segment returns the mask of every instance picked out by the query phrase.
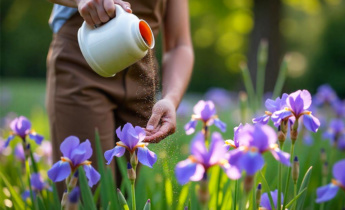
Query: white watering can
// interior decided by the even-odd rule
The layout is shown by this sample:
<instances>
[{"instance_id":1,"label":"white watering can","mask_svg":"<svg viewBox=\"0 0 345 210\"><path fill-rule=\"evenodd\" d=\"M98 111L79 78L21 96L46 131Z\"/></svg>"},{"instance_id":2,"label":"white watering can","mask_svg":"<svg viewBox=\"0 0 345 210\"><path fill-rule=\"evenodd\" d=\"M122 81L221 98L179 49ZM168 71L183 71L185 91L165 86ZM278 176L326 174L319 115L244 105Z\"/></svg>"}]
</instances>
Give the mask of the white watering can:
<instances>
[{"instance_id":1,"label":"white watering can","mask_svg":"<svg viewBox=\"0 0 345 210\"><path fill-rule=\"evenodd\" d=\"M116 17L105 24L95 28L89 25L84 21L81 27L78 31L78 41L82 53L87 62L95 72L104 77L112 77L112 76L143 58L147 54L148 50L153 48L155 44L154 36L150 27L146 21L140 19L136 16L134 14L128 13L119 5L115 4L116 10Z\"/></svg>"}]
</instances>

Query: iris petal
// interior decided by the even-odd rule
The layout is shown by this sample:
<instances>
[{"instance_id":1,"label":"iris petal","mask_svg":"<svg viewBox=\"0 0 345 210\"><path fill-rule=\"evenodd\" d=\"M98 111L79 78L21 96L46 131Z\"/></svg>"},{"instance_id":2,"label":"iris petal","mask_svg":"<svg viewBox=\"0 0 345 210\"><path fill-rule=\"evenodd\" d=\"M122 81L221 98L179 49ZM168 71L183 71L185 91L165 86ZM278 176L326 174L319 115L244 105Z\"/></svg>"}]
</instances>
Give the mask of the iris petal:
<instances>
[{"instance_id":1,"label":"iris petal","mask_svg":"<svg viewBox=\"0 0 345 210\"><path fill-rule=\"evenodd\" d=\"M226 130L227 125L223 122L217 118L218 119L214 119L214 123L216 127L217 127L223 132L227 131Z\"/></svg>"},{"instance_id":2,"label":"iris petal","mask_svg":"<svg viewBox=\"0 0 345 210\"><path fill-rule=\"evenodd\" d=\"M8 147L9 144L12 139L14 139L15 136L14 135L10 135L7 139L4 145L5 148Z\"/></svg>"},{"instance_id":3,"label":"iris petal","mask_svg":"<svg viewBox=\"0 0 345 210\"><path fill-rule=\"evenodd\" d=\"M87 160L92 156L92 151L93 153L89 140L86 140L86 141L82 143L74 149L71 153L71 154L70 158L74 165L77 165Z\"/></svg>"},{"instance_id":4,"label":"iris petal","mask_svg":"<svg viewBox=\"0 0 345 210\"><path fill-rule=\"evenodd\" d=\"M209 149L208 156L208 160L205 164L209 166L213 165L220 161L221 159L225 159L225 157L227 150L225 150L224 145L224 141L222 137L219 132L214 132L212 135L212 140Z\"/></svg>"},{"instance_id":5,"label":"iris petal","mask_svg":"<svg viewBox=\"0 0 345 210\"><path fill-rule=\"evenodd\" d=\"M108 166L111 162L114 156L119 157L123 156L123 154L124 154L126 150L125 148L120 146L117 146L115 147L111 150L106 151L104 154L105 159L109 162L107 162Z\"/></svg>"},{"instance_id":6,"label":"iris petal","mask_svg":"<svg viewBox=\"0 0 345 210\"><path fill-rule=\"evenodd\" d=\"M282 151L279 149L273 149L275 150L271 150L271 152L275 159L279 161L284 164L284 165L289 166L291 165L290 160L290 154Z\"/></svg>"},{"instance_id":7,"label":"iris petal","mask_svg":"<svg viewBox=\"0 0 345 210\"><path fill-rule=\"evenodd\" d=\"M313 132L317 132L317 131L320 126L320 122L317 118L310 114L307 114L303 116L303 122L306 128L311 131Z\"/></svg>"},{"instance_id":8,"label":"iris petal","mask_svg":"<svg viewBox=\"0 0 345 210\"><path fill-rule=\"evenodd\" d=\"M100 179L100 174L90 165L84 165L85 174L88 179L88 185L91 187L97 183Z\"/></svg>"},{"instance_id":9,"label":"iris petal","mask_svg":"<svg viewBox=\"0 0 345 210\"><path fill-rule=\"evenodd\" d=\"M66 157L71 158L71 154L74 149L77 148L80 142L78 137L74 136L69 136L62 142L60 146L60 150L62 153L64 157Z\"/></svg>"},{"instance_id":10,"label":"iris petal","mask_svg":"<svg viewBox=\"0 0 345 210\"><path fill-rule=\"evenodd\" d=\"M252 121L254 124L259 123L263 124L267 124L270 117L269 115L263 115L263 116L255 118L252 119Z\"/></svg>"},{"instance_id":11,"label":"iris petal","mask_svg":"<svg viewBox=\"0 0 345 210\"><path fill-rule=\"evenodd\" d=\"M136 132L138 135L139 142L143 141L145 138L146 134L145 130L141 127L139 126L135 126L135 128L134 128Z\"/></svg>"},{"instance_id":12,"label":"iris petal","mask_svg":"<svg viewBox=\"0 0 345 210\"><path fill-rule=\"evenodd\" d=\"M41 144L43 139L44 139L44 137L38 134L29 134L30 139L34 140L36 143L36 144L40 145Z\"/></svg>"},{"instance_id":13,"label":"iris petal","mask_svg":"<svg viewBox=\"0 0 345 210\"><path fill-rule=\"evenodd\" d=\"M196 172L197 164L192 162L191 161L190 159L186 159L186 160L181 161L176 165L175 169L175 173L177 181L182 185L186 184L195 173Z\"/></svg>"},{"instance_id":14,"label":"iris petal","mask_svg":"<svg viewBox=\"0 0 345 210\"><path fill-rule=\"evenodd\" d=\"M67 162L59 161L53 165L51 169L47 171L48 176L53 182L57 182L61 181L65 179L70 175L71 171L70 164Z\"/></svg>"},{"instance_id":15,"label":"iris petal","mask_svg":"<svg viewBox=\"0 0 345 210\"><path fill-rule=\"evenodd\" d=\"M332 170L334 178L338 181L344 186L345 186L345 170L344 172L345 166L345 159L340 161L339 161L335 163L333 167L333 172Z\"/></svg>"},{"instance_id":16,"label":"iris petal","mask_svg":"<svg viewBox=\"0 0 345 210\"><path fill-rule=\"evenodd\" d=\"M246 171L247 175L253 176L251 175L253 175L264 166L264 160L261 154L260 154L256 152L248 152L241 156L241 157L239 161L240 167L241 169Z\"/></svg>"},{"instance_id":17,"label":"iris petal","mask_svg":"<svg viewBox=\"0 0 345 210\"><path fill-rule=\"evenodd\" d=\"M184 127L185 130L187 135L189 135L193 133L194 133L197 123L197 120L192 120L188 122Z\"/></svg>"},{"instance_id":18,"label":"iris petal","mask_svg":"<svg viewBox=\"0 0 345 210\"><path fill-rule=\"evenodd\" d=\"M316 202L318 203L325 202L334 198L336 195L338 191L339 187L335 185L331 184L330 184L317 188L317 197Z\"/></svg>"},{"instance_id":19,"label":"iris petal","mask_svg":"<svg viewBox=\"0 0 345 210\"><path fill-rule=\"evenodd\" d=\"M156 154L148 149L149 148L143 147L145 148L139 147L138 150L138 154L137 152L138 157L138 161L144 165L148 166L152 168L153 164L156 162L157 158Z\"/></svg>"},{"instance_id":20,"label":"iris petal","mask_svg":"<svg viewBox=\"0 0 345 210\"><path fill-rule=\"evenodd\" d=\"M205 146L204 134L203 136L202 132L198 132L194 138L193 139L191 145L191 154L200 162L204 163L207 158L207 150Z\"/></svg>"}]
</instances>

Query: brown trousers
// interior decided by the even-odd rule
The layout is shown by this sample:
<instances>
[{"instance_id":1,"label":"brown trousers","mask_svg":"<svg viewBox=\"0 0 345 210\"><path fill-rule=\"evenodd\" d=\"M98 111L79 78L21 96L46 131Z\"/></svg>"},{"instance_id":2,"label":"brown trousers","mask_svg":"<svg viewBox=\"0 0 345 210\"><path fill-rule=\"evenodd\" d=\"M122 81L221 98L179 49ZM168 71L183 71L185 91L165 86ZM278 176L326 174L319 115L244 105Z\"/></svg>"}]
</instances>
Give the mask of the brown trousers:
<instances>
[{"instance_id":1,"label":"brown trousers","mask_svg":"<svg viewBox=\"0 0 345 210\"><path fill-rule=\"evenodd\" d=\"M98 128L103 152L107 150L112 149L115 145L115 129L127 122L140 126L145 127L152 110L157 81L156 60L152 56L153 52L151 51L140 61L126 69L118 73L115 77L109 78L105 78L98 75L89 67L81 53L77 39L77 31L84 20L78 14L74 14L63 26L56 35L54 34L47 58L47 91L46 104L49 118L51 137L53 148L53 155L54 163L60 160L62 154L59 149L61 143L67 137L71 135L77 136L81 142L89 139L94 149L94 144L95 128ZM97 170L95 149L91 160L93 165ZM60 196L65 188L63 184L57 184ZM117 184L119 184L120 178L118 173L116 173ZM113 160L113 169L115 169L115 161Z\"/></svg>"}]
</instances>

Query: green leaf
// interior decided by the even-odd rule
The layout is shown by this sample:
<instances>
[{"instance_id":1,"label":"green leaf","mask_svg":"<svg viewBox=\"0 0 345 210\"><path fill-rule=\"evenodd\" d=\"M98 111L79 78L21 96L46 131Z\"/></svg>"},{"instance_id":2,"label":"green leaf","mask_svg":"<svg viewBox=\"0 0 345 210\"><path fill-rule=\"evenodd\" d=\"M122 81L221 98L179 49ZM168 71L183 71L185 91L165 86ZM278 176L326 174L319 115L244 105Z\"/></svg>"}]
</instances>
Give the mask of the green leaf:
<instances>
[{"instance_id":1,"label":"green leaf","mask_svg":"<svg viewBox=\"0 0 345 210\"><path fill-rule=\"evenodd\" d=\"M84 205L88 207L88 209L95 210L96 210L96 206L93 200L93 197L85 175L85 173L82 167L79 167L78 172L79 170L79 178L81 194L82 200L84 204Z\"/></svg>"},{"instance_id":2,"label":"green leaf","mask_svg":"<svg viewBox=\"0 0 345 210\"><path fill-rule=\"evenodd\" d=\"M37 164L34 157L31 149L29 150L30 152L31 163L34 173L38 173L38 169Z\"/></svg>"},{"instance_id":3,"label":"green leaf","mask_svg":"<svg viewBox=\"0 0 345 210\"><path fill-rule=\"evenodd\" d=\"M303 190L307 188L309 184L312 171L312 165L307 171L305 174L303 179L299 190L299 194L303 192L305 191ZM305 192L297 202L296 209L303 209L303 205L306 197L306 193Z\"/></svg>"},{"instance_id":4,"label":"green leaf","mask_svg":"<svg viewBox=\"0 0 345 210\"><path fill-rule=\"evenodd\" d=\"M274 204L270 191L271 193L271 189L270 189L268 184L265 178L262 173L262 171L260 171L260 173L262 180L263 188L267 190L264 191L266 191L269 198L270 204L273 210L276 208L274 208Z\"/></svg>"},{"instance_id":5,"label":"green leaf","mask_svg":"<svg viewBox=\"0 0 345 210\"><path fill-rule=\"evenodd\" d=\"M119 189L117 189L117 194L120 207L122 210L129 210L129 208L126 200L121 192L121 190Z\"/></svg>"},{"instance_id":6,"label":"green leaf","mask_svg":"<svg viewBox=\"0 0 345 210\"><path fill-rule=\"evenodd\" d=\"M170 179L167 178L165 181L165 191L166 201L168 206L172 206L173 197L173 193L172 184L170 180Z\"/></svg>"},{"instance_id":7,"label":"green leaf","mask_svg":"<svg viewBox=\"0 0 345 210\"><path fill-rule=\"evenodd\" d=\"M143 209L144 210L151 210L151 204L150 199L148 199Z\"/></svg>"},{"instance_id":8,"label":"green leaf","mask_svg":"<svg viewBox=\"0 0 345 210\"><path fill-rule=\"evenodd\" d=\"M121 191L124 191L125 188L128 193L131 193L130 187L130 185L131 187L130 182L127 177L127 163L126 163L124 158L115 158L116 160L116 162L120 170L121 176L123 177L122 179L121 188L120 186Z\"/></svg>"},{"instance_id":9,"label":"green leaf","mask_svg":"<svg viewBox=\"0 0 345 210\"><path fill-rule=\"evenodd\" d=\"M272 98L274 99L278 97L281 94L282 90L286 77L288 68L287 61L287 56L285 56L279 70L279 74L278 75L277 80L274 87L273 96Z\"/></svg>"},{"instance_id":10,"label":"green leaf","mask_svg":"<svg viewBox=\"0 0 345 210\"><path fill-rule=\"evenodd\" d=\"M187 184L183 186L179 196L178 202L178 206L177 209L183 209L183 207L188 196L189 190L189 188L190 184Z\"/></svg>"},{"instance_id":11,"label":"green leaf","mask_svg":"<svg viewBox=\"0 0 345 210\"><path fill-rule=\"evenodd\" d=\"M57 190L55 183L54 183L51 185L53 189L53 197L54 205L56 208L57 209L61 209L61 202L60 202Z\"/></svg>"},{"instance_id":12,"label":"green leaf","mask_svg":"<svg viewBox=\"0 0 345 210\"><path fill-rule=\"evenodd\" d=\"M36 197L38 205L38 209L41 210L45 210L46 209L44 204L41 198L40 196L39 198L38 194Z\"/></svg>"},{"instance_id":13,"label":"green leaf","mask_svg":"<svg viewBox=\"0 0 345 210\"><path fill-rule=\"evenodd\" d=\"M101 201L102 207L106 210L110 200L110 195L109 193L111 189L111 185L110 187L105 177L104 157L103 154L101 147L100 139L97 127L95 130L95 138L96 154L97 160L98 170L102 178L100 180L100 185L98 188L100 187Z\"/></svg>"},{"instance_id":14,"label":"green leaf","mask_svg":"<svg viewBox=\"0 0 345 210\"><path fill-rule=\"evenodd\" d=\"M23 199L22 201L20 194L19 196L15 190L14 190L12 186L6 178L2 173L0 170L0 177L1 179L4 183L10 192L11 194L12 199L14 202L14 207L17 209L24 209L25 203L24 205Z\"/></svg>"},{"instance_id":15,"label":"green leaf","mask_svg":"<svg viewBox=\"0 0 345 210\"><path fill-rule=\"evenodd\" d=\"M305 188L297 195L295 195L297 196L293 198L286 206L287 210L288 209L302 194L303 192L304 194L304 190L305 192L307 188Z\"/></svg>"}]
</instances>

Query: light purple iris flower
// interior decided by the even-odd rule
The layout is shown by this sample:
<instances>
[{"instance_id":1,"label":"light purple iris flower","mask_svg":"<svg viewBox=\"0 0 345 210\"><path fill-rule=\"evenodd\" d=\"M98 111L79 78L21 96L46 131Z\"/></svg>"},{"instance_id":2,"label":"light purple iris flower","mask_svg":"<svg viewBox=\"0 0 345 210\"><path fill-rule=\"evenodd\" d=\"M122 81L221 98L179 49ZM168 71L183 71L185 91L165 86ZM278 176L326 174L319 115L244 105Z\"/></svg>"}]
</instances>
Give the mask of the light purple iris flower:
<instances>
[{"instance_id":1,"label":"light purple iris flower","mask_svg":"<svg viewBox=\"0 0 345 210\"><path fill-rule=\"evenodd\" d=\"M214 104L212 101L208 101L200 100L194 107L193 109L194 113L191 120L184 126L187 135L194 133L197 123L197 121L201 121L203 122L205 126L210 126L214 124L223 132L227 131L226 130L226 124L220 120L216 114L216 109Z\"/></svg>"},{"instance_id":2,"label":"light purple iris flower","mask_svg":"<svg viewBox=\"0 0 345 210\"><path fill-rule=\"evenodd\" d=\"M252 125L246 124L242 129L238 136L239 142L239 146L237 149L229 151L230 155L229 160L230 165L236 166L238 168L242 171L242 170L246 171L247 175L251 176L253 175L264 166L264 159L262 154L267 151L271 152L275 159L287 166L290 166L290 154L285 152L281 151L276 143L277 139L277 135L275 131L270 126L266 125L258 124Z\"/></svg>"},{"instance_id":3,"label":"light purple iris flower","mask_svg":"<svg viewBox=\"0 0 345 210\"><path fill-rule=\"evenodd\" d=\"M224 110L229 109L229 107L231 104L231 95L229 91L225 89L221 88L217 88L213 87L215 88L210 88L205 94L205 99L211 101L213 101L216 106Z\"/></svg>"},{"instance_id":4,"label":"light purple iris flower","mask_svg":"<svg viewBox=\"0 0 345 210\"><path fill-rule=\"evenodd\" d=\"M21 143L19 143L15 146L14 151L14 155L17 159L21 161L25 161L25 156L23 147Z\"/></svg>"},{"instance_id":5,"label":"light purple iris flower","mask_svg":"<svg viewBox=\"0 0 345 210\"><path fill-rule=\"evenodd\" d=\"M31 128L31 123L26 117L22 116L21 116L17 118L16 118L11 122L10 127L12 131L11 135L7 138L7 140L5 144L5 147L7 147L12 139L14 139L15 136L19 136L24 142L26 140L26 136L30 135L29 136L29 138L33 140L38 144L42 144L41 143L44 137L38 134L33 130Z\"/></svg>"},{"instance_id":6,"label":"light purple iris flower","mask_svg":"<svg viewBox=\"0 0 345 210\"><path fill-rule=\"evenodd\" d=\"M144 143L143 140L145 139L146 133L144 129L138 126L133 127L133 125L129 123L126 123L121 131L121 126L115 131L120 141L115 143L117 146L112 149L105 152L104 155L108 165L110 164L114 156L119 157L123 156L126 150L130 152L130 154L136 153L137 155L138 161L144 165L148 166L152 168L153 164L157 161L157 157L155 153L151 151L147 148L148 143Z\"/></svg>"},{"instance_id":7,"label":"light purple iris flower","mask_svg":"<svg viewBox=\"0 0 345 210\"><path fill-rule=\"evenodd\" d=\"M283 109L279 111L274 112L271 118L276 123L280 123L281 120L284 120L293 117L298 121L298 120L302 115L303 117L303 122L305 127L309 130L313 132L316 132L320 126L320 122L317 118L313 116L311 111L307 110L310 108L312 101L310 93L306 90L298 90L298 91L291 93L286 100L287 105L288 106Z\"/></svg>"},{"instance_id":8,"label":"light purple iris flower","mask_svg":"<svg viewBox=\"0 0 345 210\"><path fill-rule=\"evenodd\" d=\"M98 182L100 178L100 174L91 166L91 161L87 161L92 155L93 151L89 140L80 143L80 139L74 136L69 136L61 143L60 148L61 153L62 152L63 156L60 161L54 164L48 172L48 176L53 182L57 182L61 181L65 179L70 175L75 173L79 166L83 166L85 174L88 179L88 183L90 187L91 187Z\"/></svg>"},{"instance_id":9,"label":"light purple iris flower","mask_svg":"<svg viewBox=\"0 0 345 210\"><path fill-rule=\"evenodd\" d=\"M225 140L225 145L224 145L227 151L228 150L230 149L230 147L235 148L235 149L239 147L239 141L238 136L241 131L243 127L242 123L240 123L239 126L235 127L234 130L234 136L233 140L229 139L230 140Z\"/></svg>"},{"instance_id":10,"label":"light purple iris flower","mask_svg":"<svg viewBox=\"0 0 345 210\"><path fill-rule=\"evenodd\" d=\"M337 117L341 118L343 117L344 119L345 115L345 100L342 101L339 99L335 101L332 105L332 107Z\"/></svg>"},{"instance_id":11,"label":"light purple iris flower","mask_svg":"<svg viewBox=\"0 0 345 210\"><path fill-rule=\"evenodd\" d=\"M261 197L261 199L260 204L262 208L263 206L263 209L267 210L271 210L273 209L270 202L269 198L268 193L263 193ZM278 192L278 190L274 190L276 191L271 191L270 193L276 210L277 208ZM283 194L281 194L281 200L283 204L284 199Z\"/></svg>"},{"instance_id":12,"label":"light purple iris flower","mask_svg":"<svg viewBox=\"0 0 345 210\"><path fill-rule=\"evenodd\" d=\"M263 116L257 118L253 118L252 121L255 125L256 123L267 124L268 122L268 121L274 112L279 111L287 107L286 100L288 98L288 94L284 93L282 96L282 98L278 97L274 100L268 99L265 101L265 106L267 110ZM274 123L277 128L280 124L280 121L278 122L274 122Z\"/></svg>"},{"instance_id":13,"label":"light purple iris flower","mask_svg":"<svg viewBox=\"0 0 345 210\"><path fill-rule=\"evenodd\" d=\"M321 106L325 104L333 104L338 98L337 94L336 93L329 84L325 84L320 86L319 87L316 94L314 98L315 98L315 102L317 106Z\"/></svg>"},{"instance_id":14,"label":"light purple iris flower","mask_svg":"<svg viewBox=\"0 0 345 210\"><path fill-rule=\"evenodd\" d=\"M345 127L344 123L342 119L334 119L332 120L331 121L328 129L323 135L323 137L330 140L332 145L333 145L337 144L339 139L344 135L345 135Z\"/></svg>"},{"instance_id":15,"label":"light purple iris flower","mask_svg":"<svg viewBox=\"0 0 345 210\"><path fill-rule=\"evenodd\" d=\"M183 185L190 181L200 181L209 168L215 165L221 166L225 171L229 178L233 179L237 179L241 176L240 172L237 168L230 165L227 160L228 153L224 146L224 142L220 134L216 132L212 134L212 139L210 144L209 151L206 147L203 134L200 131L194 138L191 144L191 155L185 160L181 161L176 165L175 170L175 174L178 182Z\"/></svg>"},{"instance_id":16,"label":"light purple iris flower","mask_svg":"<svg viewBox=\"0 0 345 210\"><path fill-rule=\"evenodd\" d=\"M343 159L334 164L333 169L333 176L334 178L330 184L317 188L317 197L316 202L319 203L325 202L330 200L334 198L336 195L339 189L341 189L345 192L345 159Z\"/></svg>"},{"instance_id":17,"label":"light purple iris flower","mask_svg":"<svg viewBox=\"0 0 345 210\"><path fill-rule=\"evenodd\" d=\"M34 197L36 196L36 193L38 193L45 189L52 191L52 188L47 184L49 183L45 182L39 173L35 173L31 174L30 180ZM27 190L22 193L22 199L25 200L30 197L30 192L31 191Z\"/></svg>"}]
</instances>

